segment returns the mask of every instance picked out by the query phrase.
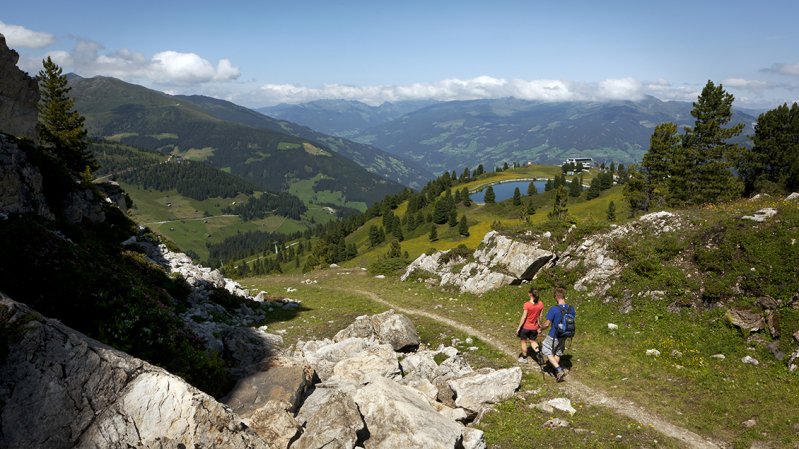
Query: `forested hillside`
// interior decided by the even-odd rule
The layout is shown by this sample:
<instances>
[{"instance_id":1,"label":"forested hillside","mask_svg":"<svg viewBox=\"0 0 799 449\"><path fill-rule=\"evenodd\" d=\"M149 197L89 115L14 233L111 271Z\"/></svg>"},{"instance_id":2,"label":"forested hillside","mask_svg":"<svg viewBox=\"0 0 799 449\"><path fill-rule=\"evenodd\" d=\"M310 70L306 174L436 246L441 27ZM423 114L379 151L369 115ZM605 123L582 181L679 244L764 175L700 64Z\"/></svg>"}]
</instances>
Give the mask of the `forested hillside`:
<instances>
[{"instance_id":1,"label":"forested hillside","mask_svg":"<svg viewBox=\"0 0 799 449\"><path fill-rule=\"evenodd\" d=\"M324 146L299 137L219 119L188 101L111 78L100 77L85 79L74 75L69 78L77 109L85 116L87 128L91 135L193 160L204 161L217 168L224 169L252 183L261 190L284 191L300 182L311 183L315 191L342 192L345 202L360 202L371 204L387 194L401 190L401 185L372 174L355 163Z\"/></svg>"}]
</instances>

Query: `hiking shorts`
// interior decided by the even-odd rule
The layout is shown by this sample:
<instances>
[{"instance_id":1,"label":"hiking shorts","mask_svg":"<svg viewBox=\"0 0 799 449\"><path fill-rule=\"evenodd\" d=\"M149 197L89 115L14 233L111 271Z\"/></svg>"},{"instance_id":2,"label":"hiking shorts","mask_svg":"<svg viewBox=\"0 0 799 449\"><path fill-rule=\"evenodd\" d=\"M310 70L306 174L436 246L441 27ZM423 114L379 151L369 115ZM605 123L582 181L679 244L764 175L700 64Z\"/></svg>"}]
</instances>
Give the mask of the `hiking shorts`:
<instances>
[{"instance_id":1,"label":"hiking shorts","mask_svg":"<svg viewBox=\"0 0 799 449\"><path fill-rule=\"evenodd\" d=\"M519 338L521 339L534 340L537 338L538 334L538 330L532 329L526 329L522 328L519 333Z\"/></svg>"},{"instance_id":2,"label":"hiking shorts","mask_svg":"<svg viewBox=\"0 0 799 449\"><path fill-rule=\"evenodd\" d=\"M551 336L547 335L541 346L541 350L543 355L548 357L554 355L559 357L563 356L565 348L566 339L555 339Z\"/></svg>"}]
</instances>

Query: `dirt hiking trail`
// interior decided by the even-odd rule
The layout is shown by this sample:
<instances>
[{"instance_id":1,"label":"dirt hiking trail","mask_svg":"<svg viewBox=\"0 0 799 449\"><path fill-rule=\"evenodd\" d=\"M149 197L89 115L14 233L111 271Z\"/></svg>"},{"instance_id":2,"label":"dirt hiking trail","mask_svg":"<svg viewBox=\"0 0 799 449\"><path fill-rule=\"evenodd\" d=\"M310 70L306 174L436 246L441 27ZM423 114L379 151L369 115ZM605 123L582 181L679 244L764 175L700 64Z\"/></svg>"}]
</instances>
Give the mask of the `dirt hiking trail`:
<instances>
[{"instance_id":1,"label":"dirt hiking trail","mask_svg":"<svg viewBox=\"0 0 799 449\"><path fill-rule=\"evenodd\" d=\"M618 414L637 422L643 426L648 426L668 437L681 442L687 447L701 449L720 449L728 446L699 435L692 431L671 423L631 402L612 397L601 391L583 384L570 373L565 382L557 386L571 397L587 404L604 407ZM487 334L457 321L429 312L404 308L391 303L373 292L351 288L332 288L340 291L359 294L403 314L421 316L462 330L480 339L499 351L515 359L517 355L516 347L512 348ZM541 371L537 365L525 367L529 370Z\"/></svg>"}]
</instances>

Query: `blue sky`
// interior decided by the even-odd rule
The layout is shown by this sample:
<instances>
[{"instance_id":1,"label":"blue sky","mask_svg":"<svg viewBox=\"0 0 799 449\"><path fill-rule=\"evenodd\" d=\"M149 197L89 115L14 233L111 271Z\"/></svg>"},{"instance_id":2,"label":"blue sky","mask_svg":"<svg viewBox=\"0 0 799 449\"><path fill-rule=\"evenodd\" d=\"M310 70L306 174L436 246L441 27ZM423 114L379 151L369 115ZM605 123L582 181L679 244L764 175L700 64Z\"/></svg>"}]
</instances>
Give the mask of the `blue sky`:
<instances>
[{"instance_id":1,"label":"blue sky","mask_svg":"<svg viewBox=\"0 0 799 449\"><path fill-rule=\"evenodd\" d=\"M345 98L370 103L427 98L442 100L512 96L540 100L582 100L635 99L648 94L666 100L694 100L708 79L721 84L736 97L738 107L769 108L785 102L799 101L799 2L687 1L652 2L647 0L590 2L482 1L274 1L122 1L70 1L11 2L0 11L0 32L20 55L20 67L33 75L41 68L41 60L49 55L66 70L88 77L104 74L170 93L211 95L251 107L328 98Z\"/></svg>"}]
</instances>

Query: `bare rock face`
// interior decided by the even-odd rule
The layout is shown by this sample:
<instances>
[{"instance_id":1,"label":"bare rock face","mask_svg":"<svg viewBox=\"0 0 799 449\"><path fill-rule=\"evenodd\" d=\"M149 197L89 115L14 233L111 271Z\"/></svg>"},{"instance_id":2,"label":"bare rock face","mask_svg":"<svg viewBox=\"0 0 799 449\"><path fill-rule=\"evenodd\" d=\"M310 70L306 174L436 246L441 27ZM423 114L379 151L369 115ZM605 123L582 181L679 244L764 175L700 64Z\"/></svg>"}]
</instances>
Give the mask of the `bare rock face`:
<instances>
[{"instance_id":1,"label":"bare rock face","mask_svg":"<svg viewBox=\"0 0 799 449\"><path fill-rule=\"evenodd\" d=\"M423 254L410 264L401 278L403 281L412 277L417 270L432 273L440 278L440 285L454 285L460 288L460 292L470 292L476 294L481 294L505 285L516 284L533 279L542 268L553 262L555 254L541 247L537 241L526 242L511 239L492 230L485 235L479 249L473 253L474 261L466 263L458 271L455 266L467 262L460 257L450 258L442 257L449 252L439 252L429 256Z\"/></svg>"},{"instance_id":2,"label":"bare rock face","mask_svg":"<svg viewBox=\"0 0 799 449\"><path fill-rule=\"evenodd\" d=\"M6 135L0 133L0 214L25 213L32 213L50 219L55 219L54 215L49 209L43 193L43 179L40 170L29 162L26 153L20 146L17 140Z\"/></svg>"},{"instance_id":3,"label":"bare rock face","mask_svg":"<svg viewBox=\"0 0 799 449\"><path fill-rule=\"evenodd\" d=\"M747 332L756 332L765 328L765 320L762 314L743 309L729 309L726 315L728 321L733 325Z\"/></svg>"},{"instance_id":4,"label":"bare rock face","mask_svg":"<svg viewBox=\"0 0 799 449\"><path fill-rule=\"evenodd\" d=\"M240 418L206 394L159 368L108 347L73 330L56 321L44 318L24 305L0 294L0 333L5 336L3 356L0 363L0 447L96 448L103 447L130 447L173 448L181 445L188 447L269 448L268 444L251 430L242 425Z\"/></svg>"},{"instance_id":5,"label":"bare rock face","mask_svg":"<svg viewBox=\"0 0 799 449\"><path fill-rule=\"evenodd\" d=\"M37 139L36 128L38 117L39 90L37 81L21 70L16 66L20 56L16 51L9 49L4 36L0 33L0 131L14 136L27 138L35 141Z\"/></svg>"}]
</instances>

